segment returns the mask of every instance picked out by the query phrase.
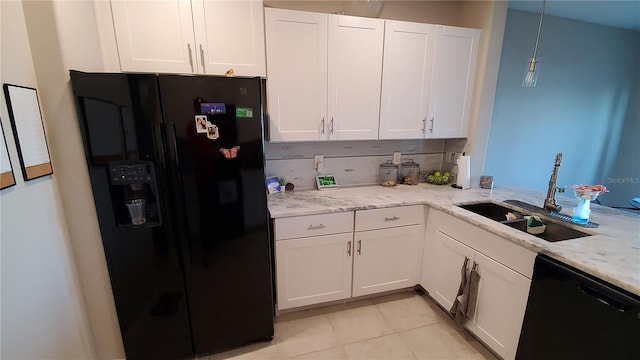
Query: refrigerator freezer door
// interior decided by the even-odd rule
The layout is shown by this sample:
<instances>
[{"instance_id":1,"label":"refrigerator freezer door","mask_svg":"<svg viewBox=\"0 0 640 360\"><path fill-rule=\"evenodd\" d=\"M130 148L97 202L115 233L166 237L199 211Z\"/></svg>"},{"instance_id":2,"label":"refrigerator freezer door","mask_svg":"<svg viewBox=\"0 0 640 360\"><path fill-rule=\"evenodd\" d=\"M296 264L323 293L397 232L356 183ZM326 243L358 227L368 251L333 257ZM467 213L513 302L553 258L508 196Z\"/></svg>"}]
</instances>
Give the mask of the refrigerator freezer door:
<instances>
[{"instance_id":1,"label":"refrigerator freezer door","mask_svg":"<svg viewBox=\"0 0 640 360\"><path fill-rule=\"evenodd\" d=\"M165 216L161 223L159 216L161 206L163 214L168 214L167 185L163 175L162 144L154 140L159 137L160 107L156 77L152 75L90 74L72 71L71 78L76 101L94 199L115 303L127 359L183 358L193 355L186 297L179 253L174 239L171 221ZM109 164L144 165L157 171L143 172L150 177L133 181L112 181ZM147 221L141 225L122 226L128 221L127 208L125 202L150 195L154 188L157 201L146 198Z\"/></svg>"},{"instance_id":2,"label":"refrigerator freezer door","mask_svg":"<svg viewBox=\"0 0 640 360\"><path fill-rule=\"evenodd\" d=\"M164 119L166 123L169 152L172 156L176 203L183 211L183 235L182 242L194 345L196 353L216 352L253 341L269 339L273 336L273 309L271 263L271 247L269 235L266 196L264 185L264 168L261 83L259 78L231 78L160 75L159 80ZM207 115L207 132L199 131L196 116ZM215 136L209 128L215 127ZM207 106L201 104L219 104Z\"/></svg>"}]
</instances>

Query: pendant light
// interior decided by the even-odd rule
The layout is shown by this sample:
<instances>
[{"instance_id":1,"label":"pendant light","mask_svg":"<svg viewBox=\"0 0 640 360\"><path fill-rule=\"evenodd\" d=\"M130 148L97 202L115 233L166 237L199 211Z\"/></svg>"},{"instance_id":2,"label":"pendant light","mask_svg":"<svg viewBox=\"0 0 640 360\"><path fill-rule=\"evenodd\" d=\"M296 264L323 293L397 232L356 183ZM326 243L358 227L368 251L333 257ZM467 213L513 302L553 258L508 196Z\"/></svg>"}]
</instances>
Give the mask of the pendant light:
<instances>
[{"instance_id":1,"label":"pendant light","mask_svg":"<svg viewBox=\"0 0 640 360\"><path fill-rule=\"evenodd\" d=\"M530 88L531 87L536 87L538 72L536 69L539 59L536 57L540 34L544 13L545 8L546 0L542 0L542 7L536 39L533 55L529 60L526 73L523 78L522 87Z\"/></svg>"}]
</instances>

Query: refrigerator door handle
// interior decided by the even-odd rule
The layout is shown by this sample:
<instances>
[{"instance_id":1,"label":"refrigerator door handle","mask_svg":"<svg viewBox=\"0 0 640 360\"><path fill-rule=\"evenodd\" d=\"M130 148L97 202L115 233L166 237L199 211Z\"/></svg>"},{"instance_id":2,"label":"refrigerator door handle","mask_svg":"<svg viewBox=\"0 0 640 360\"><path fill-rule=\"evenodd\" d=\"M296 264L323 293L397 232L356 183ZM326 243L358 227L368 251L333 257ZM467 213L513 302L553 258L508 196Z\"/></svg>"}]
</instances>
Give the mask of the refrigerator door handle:
<instances>
[{"instance_id":1,"label":"refrigerator door handle","mask_svg":"<svg viewBox=\"0 0 640 360\"><path fill-rule=\"evenodd\" d=\"M182 229L182 224L188 227L186 216L186 203L182 192L183 186L179 160L178 145L176 126L175 122L170 122L171 132L171 140L173 143L172 149L175 165L174 164L176 175L175 177L177 182L176 197L177 198L179 211L178 212L179 224L178 228ZM186 246L188 261L185 261L185 266L189 266L192 258L190 242L186 240ZM185 233L181 230L178 230L180 240L183 241Z\"/></svg>"},{"instance_id":2,"label":"refrigerator door handle","mask_svg":"<svg viewBox=\"0 0 640 360\"><path fill-rule=\"evenodd\" d=\"M175 163L177 171L178 178L181 183L181 176L179 160L178 153L177 142L176 129L175 122L171 122L172 137L173 145L173 154L175 159Z\"/></svg>"}]
</instances>

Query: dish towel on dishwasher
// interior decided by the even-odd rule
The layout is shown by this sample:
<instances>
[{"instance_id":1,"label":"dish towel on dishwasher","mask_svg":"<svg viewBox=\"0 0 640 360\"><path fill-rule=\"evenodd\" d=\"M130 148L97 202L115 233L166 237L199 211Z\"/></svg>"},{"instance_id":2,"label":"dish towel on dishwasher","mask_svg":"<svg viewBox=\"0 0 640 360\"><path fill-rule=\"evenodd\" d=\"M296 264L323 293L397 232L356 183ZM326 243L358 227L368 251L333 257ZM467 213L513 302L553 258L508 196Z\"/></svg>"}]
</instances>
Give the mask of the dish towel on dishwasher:
<instances>
[{"instance_id":1,"label":"dish towel on dishwasher","mask_svg":"<svg viewBox=\"0 0 640 360\"><path fill-rule=\"evenodd\" d=\"M451 308L450 313L457 323L462 324L465 319L472 318L475 312L480 275L477 270L477 263L474 263L469 275L467 275L467 266L469 259L465 257L465 261L461 270L461 280L457 295Z\"/></svg>"}]
</instances>

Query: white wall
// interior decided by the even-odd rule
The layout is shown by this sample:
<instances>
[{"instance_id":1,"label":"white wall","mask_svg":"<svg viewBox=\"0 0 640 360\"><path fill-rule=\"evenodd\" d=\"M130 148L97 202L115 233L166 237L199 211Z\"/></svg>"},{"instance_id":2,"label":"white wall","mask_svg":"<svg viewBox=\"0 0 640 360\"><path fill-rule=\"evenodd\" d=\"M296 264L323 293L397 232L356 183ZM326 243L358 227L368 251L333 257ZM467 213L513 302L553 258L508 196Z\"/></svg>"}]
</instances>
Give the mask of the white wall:
<instances>
[{"instance_id":1,"label":"white wall","mask_svg":"<svg viewBox=\"0 0 640 360\"><path fill-rule=\"evenodd\" d=\"M507 1L468 1L464 3L462 15L464 26L474 27L482 29L473 101L471 110L467 143L464 150L471 156L471 184L475 187L479 186L479 179L484 173L485 158L496 90L500 59L507 13ZM449 151L461 151L445 149Z\"/></svg>"},{"instance_id":2,"label":"white wall","mask_svg":"<svg viewBox=\"0 0 640 360\"><path fill-rule=\"evenodd\" d=\"M82 359L95 357L75 267L68 240L68 235L56 183L59 179L56 173L58 169L54 161L54 175L27 182L23 181L6 105L3 99L1 109L2 121L17 184L0 192L0 210L1 336L0 357L4 359L33 359L37 358ZM32 62L32 56L21 1L1 1L1 82L37 88L40 95L40 88ZM53 126L45 114L44 121L48 134Z\"/></svg>"},{"instance_id":3,"label":"white wall","mask_svg":"<svg viewBox=\"0 0 640 360\"><path fill-rule=\"evenodd\" d=\"M69 69L85 71L104 71L102 56L93 1L24 1L24 8L35 69L41 90L42 111L52 125L49 134L51 154L59 181L58 185L69 233L68 241L73 251L93 336L97 357L105 359L124 358L124 352L97 219L71 86L69 80Z\"/></svg>"}]
</instances>

